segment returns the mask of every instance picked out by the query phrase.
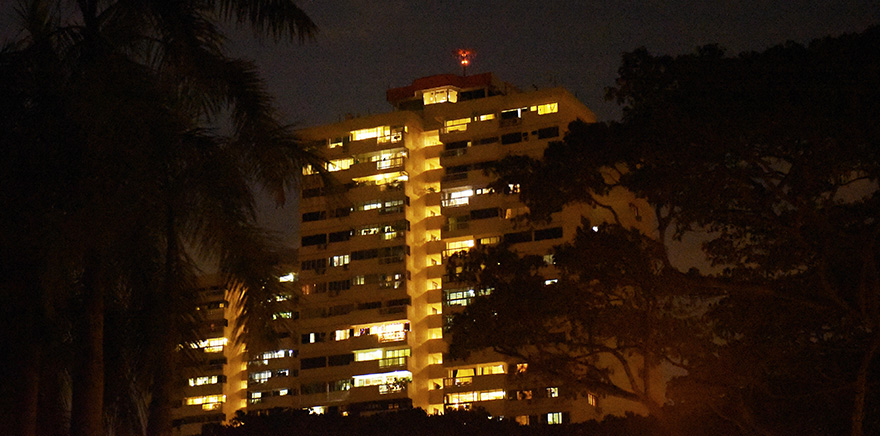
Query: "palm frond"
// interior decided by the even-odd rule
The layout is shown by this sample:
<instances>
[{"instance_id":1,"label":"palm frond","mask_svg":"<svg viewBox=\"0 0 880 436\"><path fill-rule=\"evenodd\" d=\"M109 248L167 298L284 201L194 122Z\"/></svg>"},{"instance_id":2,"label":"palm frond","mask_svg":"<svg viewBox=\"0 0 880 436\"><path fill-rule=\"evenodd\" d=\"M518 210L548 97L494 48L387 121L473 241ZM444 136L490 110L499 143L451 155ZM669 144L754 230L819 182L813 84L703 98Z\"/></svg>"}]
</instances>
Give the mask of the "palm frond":
<instances>
[{"instance_id":1,"label":"palm frond","mask_svg":"<svg viewBox=\"0 0 880 436\"><path fill-rule=\"evenodd\" d=\"M302 9L297 6L290 0L220 0L218 6L220 14L226 20L234 19L240 24L248 24L254 29L257 36L266 35L271 37L276 41L286 38L290 40L297 39L302 43L307 38L312 38L317 32L317 27Z\"/></svg>"}]
</instances>

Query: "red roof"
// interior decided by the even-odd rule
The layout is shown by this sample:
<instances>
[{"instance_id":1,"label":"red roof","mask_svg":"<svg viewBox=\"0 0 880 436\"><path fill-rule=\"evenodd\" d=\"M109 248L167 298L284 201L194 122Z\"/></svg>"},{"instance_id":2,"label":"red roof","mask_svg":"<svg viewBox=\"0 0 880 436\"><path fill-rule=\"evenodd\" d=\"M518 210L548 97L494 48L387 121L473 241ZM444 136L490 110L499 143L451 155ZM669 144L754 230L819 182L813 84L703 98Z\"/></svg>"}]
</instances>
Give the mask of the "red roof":
<instances>
[{"instance_id":1,"label":"red roof","mask_svg":"<svg viewBox=\"0 0 880 436\"><path fill-rule=\"evenodd\" d=\"M386 98L388 102L395 104L401 101L414 97L417 91L448 86L452 86L463 89L470 88L475 88L490 85L493 77L491 73L484 73L480 74L467 76L460 76L452 74L444 74L431 76L415 79L410 86L389 89L386 93Z\"/></svg>"}]
</instances>

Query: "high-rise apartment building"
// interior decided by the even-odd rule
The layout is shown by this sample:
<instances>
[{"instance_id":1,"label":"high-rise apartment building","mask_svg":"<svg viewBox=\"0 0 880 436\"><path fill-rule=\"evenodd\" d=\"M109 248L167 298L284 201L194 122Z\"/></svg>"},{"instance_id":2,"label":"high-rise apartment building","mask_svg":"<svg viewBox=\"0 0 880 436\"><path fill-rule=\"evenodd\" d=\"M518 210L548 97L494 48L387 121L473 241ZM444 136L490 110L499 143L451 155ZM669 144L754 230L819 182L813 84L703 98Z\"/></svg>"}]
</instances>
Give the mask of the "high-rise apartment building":
<instances>
[{"instance_id":1,"label":"high-rise apartment building","mask_svg":"<svg viewBox=\"0 0 880 436\"><path fill-rule=\"evenodd\" d=\"M192 435L201 434L202 426L209 423L222 423L233 416L236 410L246 407L245 399L247 392L247 363L244 345L235 342L234 322L239 311L236 303L238 288L229 286L216 275L201 277L197 294L195 341L185 350L180 362L180 401L173 410L175 435Z\"/></svg>"},{"instance_id":2,"label":"high-rise apartment building","mask_svg":"<svg viewBox=\"0 0 880 436\"><path fill-rule=\"evenodd\" d=\"M615 403L595 395L574 395L558 384L518 381L517 374L527 370L526 364L489 352L479 353L465 362L444 361L444 326L451 314L488 291L446 280L446 260L451 254L477 246L508 242L520 253L547 254L552 247L573 237L582 213L597 213L569 208L542 225L526 227L517 217L528 212L516 195L518 186L492 189L493 177L483 171L492 163L509 155L541 156L549 141L561 140L570 121L595 121L594 114L565 89L556 88L522 92L486 73L472 76L440 75L415 80L411 85L386 91L394 112L350 119L301 131L303 138L312 142L327 161L327 174L306 168L300 205L302 241L295 271L280 280L290 282L291 294L275 296L273 319L281 338L274 350L249 349L246 396L241 401L249 411L279 407L306 408L318 413L366 414L412 407L424 408L428 413L477 408L524 423L580 421L633 409L633 405Z\"/></svg>"},{"instance_id":3,"label":"high-rise apartment building","mask_svg":"<svg viewBox=\"0 0 880 436\"><path fill-rule=\"evenodd\" d=\"M489 186L493 179L483 171L489 164L513 153L539 157L550 141L560 140L568 124L575 120L594 121L594 115L566 90L559 88L522 92L488 74L468 76L442 75L418 79L409 86L388 90L387 97L395 111L308 129L301 134L317 145L328 162L329 179L309 170L304 178L300 207L302 240L296 282L303 294L298 303L278 312L296 333L281 349L253 354L250 375L248 408L287 406L353 413L420 407L433 414L452 408L484 408L492 414L550 423L599 417L597 396L573 397L563 394L564 386L517 386L510 375L525 368L522 364L487 352L467 362L444 362L444 324L451 313L485 291L445 281L445 259L452 254L476 246L508 241L520 252L543 253L573 235L579 220L562 217L539 227L524 227L513 219L527 211L517 199L515 185L499 193Z\"/></svg>"}]
</instances>

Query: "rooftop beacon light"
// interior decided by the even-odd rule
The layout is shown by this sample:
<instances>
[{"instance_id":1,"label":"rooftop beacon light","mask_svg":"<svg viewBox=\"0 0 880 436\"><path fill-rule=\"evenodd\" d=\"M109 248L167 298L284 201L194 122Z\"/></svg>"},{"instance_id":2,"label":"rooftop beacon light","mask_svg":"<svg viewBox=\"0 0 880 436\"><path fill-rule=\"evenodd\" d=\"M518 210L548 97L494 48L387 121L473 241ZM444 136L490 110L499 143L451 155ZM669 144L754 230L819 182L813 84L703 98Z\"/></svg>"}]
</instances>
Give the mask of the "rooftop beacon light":
<instances>
[{"instance_id":1,"label":"rooftop beacon light","mask_svg":"<svg viewBox=\"0 0 880 436\"><path fill-rule=\"evenodd\" d=\"M462 67L462 76L466 76L466 71L471 59L474 55L474 51L467 49L458 49L458 56L460 60L460 63Z\"/></svg>"}]
</instances>

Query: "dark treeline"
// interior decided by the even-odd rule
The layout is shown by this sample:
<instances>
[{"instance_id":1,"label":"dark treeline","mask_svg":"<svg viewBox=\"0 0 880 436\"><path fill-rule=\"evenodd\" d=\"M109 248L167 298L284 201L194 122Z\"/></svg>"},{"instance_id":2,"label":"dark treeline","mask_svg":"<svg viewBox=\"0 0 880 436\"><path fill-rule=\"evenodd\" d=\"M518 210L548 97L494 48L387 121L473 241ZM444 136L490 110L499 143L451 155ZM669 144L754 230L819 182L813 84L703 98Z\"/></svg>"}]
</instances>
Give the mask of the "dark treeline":
<instances>
[{"instance_id":1,"label":"dark treeline","mask_svg":"<svg viewBox=\"0 0 880 436\"><path fill-rule=\"evenodd\" d=\"M529 362L529 368L564 380L570 388L643 404L670 434L784 435L877 434L880 430L880 90L880 28L874 26L859 34L828 37L806 44L789 43L729 57L718 45L701 46L695 53L676 56L654 55L643 48L624 55L618 79L606 96L624 106L622 121L592 124L572 123L563 141L551 143L541 160L509 156L494 169L501 177L497 190L517 183L533 223L543 223L571 204L590 207L595 221L585 219L574 238L554 249L555 282L547 285L544 258L516 255L516 244L483 247L451 260L450 274L493 293L473 303L453 321L451 355L459 358L486 347ZM687 250L692 261L684 264L681 250ZM665 395L658 395L657 382L665 384Z\"/></svg>"},{"instance_id":2,"label":"dark treeline","mask_svg":"<svg viewBox=\"0 0 880 436\"><path fill-rule=\"evenodd\" d=\"M639 416L609 417L601 422L592 421L578 424L522 426L511 420L492 419L483 411L457 411L447 412L443 415L427 415L422 409L412 409L367 416L315 415L302 410L274 409L259 413L240 413L226 426L205 426L201 436L401 436L493 436L498 435L521 436L561 436L565 435L580 436L659 436L655 419Z\"/></svg>"}]
</instances>

